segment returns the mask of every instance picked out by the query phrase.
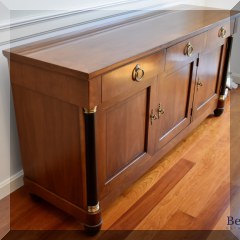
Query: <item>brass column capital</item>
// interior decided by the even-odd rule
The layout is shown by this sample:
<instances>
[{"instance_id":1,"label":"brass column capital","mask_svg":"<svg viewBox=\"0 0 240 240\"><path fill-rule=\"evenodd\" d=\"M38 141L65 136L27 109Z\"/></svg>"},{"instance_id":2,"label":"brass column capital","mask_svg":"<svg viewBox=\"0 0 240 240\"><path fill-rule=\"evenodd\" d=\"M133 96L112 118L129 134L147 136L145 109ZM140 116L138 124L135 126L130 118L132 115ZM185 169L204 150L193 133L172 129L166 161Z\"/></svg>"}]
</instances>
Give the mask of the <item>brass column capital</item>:
<instances>
[{"instance_id":1,"label":"brass column capital","mask_svg":"<svg viewBox=\"0 0 240 240\"><path fill-rule=\"evenodd\" d=\"M92 114L97 112L97 106L92 107L94 108L83 108L84 113L87 114Z\"/></svg>"}]
</instances>

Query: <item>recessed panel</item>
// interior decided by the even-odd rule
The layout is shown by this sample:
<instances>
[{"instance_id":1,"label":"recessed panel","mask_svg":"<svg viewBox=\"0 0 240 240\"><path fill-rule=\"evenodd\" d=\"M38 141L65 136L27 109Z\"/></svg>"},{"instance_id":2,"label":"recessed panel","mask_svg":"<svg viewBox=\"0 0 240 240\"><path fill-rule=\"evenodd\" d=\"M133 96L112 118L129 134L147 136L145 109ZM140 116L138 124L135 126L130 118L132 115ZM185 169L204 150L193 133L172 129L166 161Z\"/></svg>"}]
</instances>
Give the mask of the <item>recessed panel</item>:
<instances>
[{"instance_id":1,"label":"recessed panel","mask_svg":"<svg viewBox=\"0 0 240 240\"><path fill-rule=\"evenodd\" d=\"M107 145L106 143L107 151L107 157L106 161L107 169L107 178L109 179L113 177L121 171L125 167L132 162L145 153L145 149L147 134L146 128L147 120L146 122L147 100L147 89L144 90L133 96L128 99L122 103L108 110L106 121L107 121Z\"/></svg>"},{"instance_id":2,"label":"recessed panel","mask_svg":"<svg viewBox=\"0 0 240 240\"><path fill-rule=\"evenodd\" d=\"M175 136L184 128L190 123L189 106L191 94L192 68L192 64L188 64L188 65L181 69L173 73L167 77L159 80L159 99L158 103L165 112L161 115L159 121L157 122L158 126L158 147L162 146L169 141Z\"/></svg>"}]
</instances>

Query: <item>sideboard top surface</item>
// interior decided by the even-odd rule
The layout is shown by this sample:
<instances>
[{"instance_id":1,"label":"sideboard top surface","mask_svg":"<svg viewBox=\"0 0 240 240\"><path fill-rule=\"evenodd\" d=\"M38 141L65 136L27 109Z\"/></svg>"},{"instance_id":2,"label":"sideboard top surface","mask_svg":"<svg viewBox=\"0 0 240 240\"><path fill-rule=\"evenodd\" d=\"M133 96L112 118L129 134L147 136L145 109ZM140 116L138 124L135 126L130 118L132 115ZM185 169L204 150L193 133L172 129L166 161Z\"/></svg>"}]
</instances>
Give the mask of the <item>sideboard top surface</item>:
<instances>
[{"instance_id":1,"label":"sideboard top surface","mask_svg":"<svg viewBox=\"0 0 240 240\"><path fill-rule=\"evenodd\" d=\"M142 18L140 21L133 22L92 34L82 36L75 33L72 38L56 38L51 41L46 40L5 51L4 52L5 56L10 56L12 60L25 62L43 67L47 65L71 72L78 76L85 77L87 80L110 70L125 63L160 50L180 41L205 31L216 25L227 20L231 17L231 12L226 10L177 10L162 14L158 14L154 10L151 17Z\"/></svg>"}]
</instances>

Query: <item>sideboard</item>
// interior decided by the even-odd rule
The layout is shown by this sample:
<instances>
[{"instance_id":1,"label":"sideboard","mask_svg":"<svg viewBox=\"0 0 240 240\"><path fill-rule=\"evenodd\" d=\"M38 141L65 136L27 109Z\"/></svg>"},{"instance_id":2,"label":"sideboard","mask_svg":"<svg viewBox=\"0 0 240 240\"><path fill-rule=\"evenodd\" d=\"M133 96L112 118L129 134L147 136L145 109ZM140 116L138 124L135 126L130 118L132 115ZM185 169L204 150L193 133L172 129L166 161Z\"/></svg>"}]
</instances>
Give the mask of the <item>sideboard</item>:
<instances>
[{"instance_id":1,"label":"sideboard","mask_svg":"<svg viewBox=\"0 0 240 240\"><path fill-rule=\"evenodd\" d=\"M3 51L9 61L11 82L24 172L24 183L30 193L40 197L81 220L87 230L99 230L102 222L101 211L129 186L147 171L171 149L184 138L210 114L220 116L224 109L226 79L233 35L236 31L239 14L221 10L174 10L162 12L148 12L121 22L100 27L96 31L75 32Z\"/></svg>"}]
</instances>

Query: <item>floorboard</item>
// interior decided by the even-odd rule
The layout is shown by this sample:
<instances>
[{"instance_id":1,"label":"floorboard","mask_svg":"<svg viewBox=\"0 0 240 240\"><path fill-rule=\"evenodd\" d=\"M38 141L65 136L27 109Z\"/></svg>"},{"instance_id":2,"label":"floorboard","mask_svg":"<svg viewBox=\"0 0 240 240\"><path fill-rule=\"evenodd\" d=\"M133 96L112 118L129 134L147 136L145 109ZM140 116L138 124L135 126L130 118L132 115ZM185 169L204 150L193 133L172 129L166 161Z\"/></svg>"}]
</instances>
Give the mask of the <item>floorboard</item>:
<instances>
[{"instance_id":1,"label":"floorboard","mask_svg":"<svg viewBox=\"0 0 240 240\"><path fill-rule=\"evenodd\" d=\"M145 218L145 217L154 207L157 204L173 189L182 178L184 178L187 173L191 170L195 164L182 158L178 163L171 168L166 174L162 176L156 184L148 191L129 209L112 225L108 228L111 230L122 230L120 229L131 230L135 228L141 220Z\"/></svg>"}]
</instances>

